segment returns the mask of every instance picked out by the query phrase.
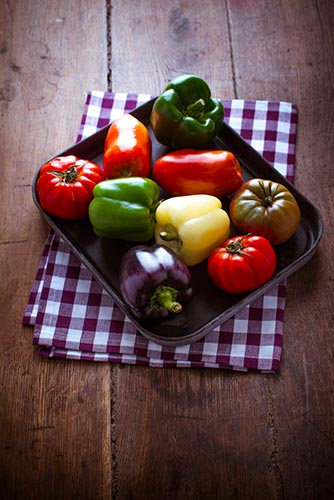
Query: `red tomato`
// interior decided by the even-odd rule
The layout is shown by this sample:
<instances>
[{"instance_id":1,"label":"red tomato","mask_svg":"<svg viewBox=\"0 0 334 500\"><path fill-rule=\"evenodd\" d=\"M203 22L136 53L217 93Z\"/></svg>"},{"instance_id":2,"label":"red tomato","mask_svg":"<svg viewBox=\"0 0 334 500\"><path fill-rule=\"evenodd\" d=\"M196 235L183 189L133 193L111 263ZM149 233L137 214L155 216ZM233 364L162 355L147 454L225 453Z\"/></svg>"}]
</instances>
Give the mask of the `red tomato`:
<instances>
[{"instance_id":1,"label":"red tomato","mask_svg":"<svg viewBox=\"0 0 334 500\"><path fill-rule=\"evenodd\" d=\"M223 245L214 250L210 255L208 259L208 272L211 279L216 286L230 293L241 293L253 290L264 284L273 276L276 266L276 253L268 240L259 236L236 236L225 241Z\"/></svg>"},{"instance_id":2,"label":"red tomato","mask_svg":"<svg viewBox=\"0 0 334 500\"><path fill-rule=\"evenodd\" d=\"M283 185L272 181L254 178L244 184L232 199L229 211L232 222L237 227L240 232L248 234L249 233L259 235L265 237L274 245L283 243L292 237L297 229L301 219L301 215L299 207L296 200L290 191Z\"/></svg>"},{"instance_id":3,"label":"red tomato","mask_svg":"<svg viewBox=\"0 0 334 500\"><path fill-rule=\"evenodd\" d=\"M199 194L209 194L221 198L234 192L242 186L242 171L239 163L237 159L231 152L223 150L204 150L184 149L171 152L159 158L155 163L153 169L153 176L160 186L173 196Z\"/></svg>"},{"instance_id":4,"label":"red tomato","mask_svg":"<svg viewBox=\"0 0 334 500\"><path fill-rule=\"evenodd\" d=\"M145 125L135 118L133 115L125 114L119 119L112 123L109 127L104 146L103 165L106 177L111 178L129 177L131 176L148 177L151 165L152 143L148 130Z\"/></svg>"},{"instance_id":5,"label":"red tomato","mask_svg":"<svg viewBox=\"0 0 334 500\"><path fill-rule=\"evenodd\" d=\"M70 155L52 159L41 168L36 188L42 208L51 215L68 220L77 220L88 216L88 208L90 203L93 198L93 190L96 184L105 180L104 172L99 166L87 160L79 159L76 156Z\"/></svg>"}]
</instances>

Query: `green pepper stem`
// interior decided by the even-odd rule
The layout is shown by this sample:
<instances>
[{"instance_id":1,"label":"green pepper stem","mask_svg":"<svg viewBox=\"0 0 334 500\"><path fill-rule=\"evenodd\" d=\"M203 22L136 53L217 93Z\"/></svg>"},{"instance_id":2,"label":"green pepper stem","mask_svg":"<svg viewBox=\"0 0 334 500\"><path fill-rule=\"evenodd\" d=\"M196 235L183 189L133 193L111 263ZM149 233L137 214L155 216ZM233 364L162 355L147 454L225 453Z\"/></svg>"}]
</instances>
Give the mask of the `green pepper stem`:
<instances>
[{"instance_id":1,"label":"green pepper stem","mask_svg":"<svg viewBox=\"0 0 334 500\"><path fill-rule=\"evenodd\" d=\"M196 118L201 117L202 114L205 107L205 103L204 99L199 99L193 103L189 104L186 108L185 113L188 117L189 116Z\"/></svg>"},{"instance_id":2,"label":"green pepper stem","mask_svg":"<svg viewBox=\"0 0 334 500\"><path fill-rule=\"evenodd\" d=\"M182 305L178 302L176 300L178 292L175 288L170 287L162 285L156 289L154 293L151 298L150 304L152 308L158 310L162 308L166 309L170 312L174 314L180 313L182 309Z\"/></svg>"},{"instance_id":3,"label":"green pepper stem","mask_svg":"<svg viewBox=\"0 0 334 500\"><path fill-rule=\"evenodd\" d=\"M176 228L171 224L166 224L163 229L159 234L162 240L163 239L165 241L171 241L178 240L179 238L178 232Z\"/></svg>"}]
</instances>

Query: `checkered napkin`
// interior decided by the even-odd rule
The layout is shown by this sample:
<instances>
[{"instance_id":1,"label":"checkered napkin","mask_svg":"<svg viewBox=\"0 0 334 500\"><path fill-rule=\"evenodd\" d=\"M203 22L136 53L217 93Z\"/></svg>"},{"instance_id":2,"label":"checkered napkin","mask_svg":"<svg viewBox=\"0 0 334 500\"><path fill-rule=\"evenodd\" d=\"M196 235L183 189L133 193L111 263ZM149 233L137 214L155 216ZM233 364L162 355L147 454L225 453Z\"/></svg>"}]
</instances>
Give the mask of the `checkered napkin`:
<instances>
[{"instance_id":1,"label":"checkered napkin","mask_svg":"<svg viewBox=\"0 0 334 500\"><path fill-rule=\"evenodd\" d=\"M153 367L199 367L222 368L241 371L275 372L279 370L281 355L286 285L285 281L275 286L267 293L246 307L235 316L213 330L197 343L178 347L164 347L144 338L92 276L85 266L72 254L65 242L51 230L45 245L23 320L24 324L34 326L33 344L40 347L39 354L44 357L49 357L135 364ZM239 133L282 174L293 182L297 120L297 110L294 104L284 102L224 100L226 122ZM151 96L143 94L90 91L87 95L78 140L86 137L126 112L147 101Z\"/></svg>"}]
</instances>

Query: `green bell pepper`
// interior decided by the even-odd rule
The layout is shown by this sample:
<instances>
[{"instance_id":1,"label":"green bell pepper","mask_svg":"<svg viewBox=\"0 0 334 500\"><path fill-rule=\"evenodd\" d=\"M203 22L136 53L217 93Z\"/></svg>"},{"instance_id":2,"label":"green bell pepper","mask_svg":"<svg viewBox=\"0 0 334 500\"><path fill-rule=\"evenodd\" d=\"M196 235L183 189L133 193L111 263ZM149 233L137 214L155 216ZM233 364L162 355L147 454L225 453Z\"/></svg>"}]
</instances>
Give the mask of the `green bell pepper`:
<instances>
[{"instance_id":1,"label":"green bell pepper","mask_svg":"<svg viewBox=\"0 0 334 500\"><path fill-rule=\"evenodd\" d=\"M142 242L150 240L154 236L155 222L155 211L159 203L160 191L158 184L154 181L148 178L138 177L130 177L105 180L96 185L93 191L94 197L89 206L89 218L96 235L103 237L138 242Z\"/></svg>"},{"instance_id":2,"label":"green bell pepper","mask_svg":"<svg viewBox=\"0 0 334 500\"><path fill-rule=\"evenodd\" d=\"M211 92L207 83L199 77L194 75L182 75L170 81L160 96L155 100L150 117L150 121L151 127L158 142L165 145L170 146L174 149L193 148L205 148L218 132L222 124L224 117L224 107L220 100L211 97Z\"/></svg>"}]
</instances>

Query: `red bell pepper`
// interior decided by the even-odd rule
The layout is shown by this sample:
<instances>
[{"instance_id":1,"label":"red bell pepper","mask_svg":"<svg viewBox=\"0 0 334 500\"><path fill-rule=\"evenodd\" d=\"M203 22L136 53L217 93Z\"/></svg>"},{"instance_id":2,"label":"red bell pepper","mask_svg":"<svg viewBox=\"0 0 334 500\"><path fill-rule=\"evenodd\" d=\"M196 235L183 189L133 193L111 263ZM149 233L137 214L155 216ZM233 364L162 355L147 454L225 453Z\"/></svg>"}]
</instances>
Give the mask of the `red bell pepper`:
<instances>
[{"instance_id":1,"label":"red bell pepper","mask_svg":"<svg viewBox=\"0 0 334 500\"><path fill-rule=\"evenodd\" d=\"M242 171L239 163L237 159L231 152L223 150L209 150L181 149L169 153L159 158L155 163L153 167L153 176L157 183L166 191L173 196L177 196L197 194L209 194L221 198L238 190L242 184Z\"/></svg>"},{"instance_id":2,"label":"red bell pepper","mask_svg":"<svg viewBox=\"0 0 334 500\"><path fill-rule=\"evenodd\" d=\"M151 164L152 142L148 130L145 125L130 114L126 114L111 124L106 137L104 146L103 167L107 178L131 177L133 176L148 177L150 170Z\"/></svg>"}]
</instances>

